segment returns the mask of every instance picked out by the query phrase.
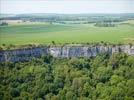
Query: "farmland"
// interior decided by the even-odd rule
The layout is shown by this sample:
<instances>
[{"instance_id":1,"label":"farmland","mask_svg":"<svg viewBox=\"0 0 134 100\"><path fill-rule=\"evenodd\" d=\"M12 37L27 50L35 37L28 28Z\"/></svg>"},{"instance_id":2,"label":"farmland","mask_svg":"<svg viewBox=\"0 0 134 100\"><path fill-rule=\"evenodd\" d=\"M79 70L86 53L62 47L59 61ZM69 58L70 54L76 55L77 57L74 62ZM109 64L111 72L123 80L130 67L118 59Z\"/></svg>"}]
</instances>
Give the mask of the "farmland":
<instances>
[{"instance_id":1,"label":"farmland","mask_svg":"<svg viewBox=\"0 0 134 100\"><path fill-rule=\"evenodd\" d=\"M21 14L23 15L18 15L10 17L4 17L0 19L1 22L7 22L4 24L9 24L7 25L0 25L0 45L4 45L2 44L8 45L12 44L15 45L36 44L47 44L52 43L52 41L59 44L70 43L90 43L99 42L104 41L102 42L119 43L134 43L134 14L74 14L70 15L58 14Z\"/></svg>"},{"instance_id":2,"label":"farmland","mask_svg":"<svg viewBox=\"0 0 134 100\"><path fill-rule=\"evenodd\" d=\"M66 25L58 24L52 24L52 25L48 23L38 23L20 24L11 24L7 26L1 26L0 29L0 45L5 44L9 45L10 44L19 45L33 43L41 44L44 43L50 43L53 41L55 41L57 43L70 43L74 42L79 43L96 42L100 42L101 41L114 43L125 42L132 42L134 38L134 25L131 21L131 24L121 24L115 27L96 27L92 24L64 24Z\"/></svg>"}]
</instances>

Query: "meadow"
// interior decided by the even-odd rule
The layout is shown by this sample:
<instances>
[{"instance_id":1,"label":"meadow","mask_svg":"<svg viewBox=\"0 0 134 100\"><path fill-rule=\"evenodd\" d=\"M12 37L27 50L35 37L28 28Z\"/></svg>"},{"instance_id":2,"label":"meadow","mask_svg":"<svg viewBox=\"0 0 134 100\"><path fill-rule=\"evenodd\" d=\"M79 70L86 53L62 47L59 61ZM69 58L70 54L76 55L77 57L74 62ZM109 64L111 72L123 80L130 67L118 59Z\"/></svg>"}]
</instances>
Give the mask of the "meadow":
<instances>
[{"instance_id":1,"label":"meadow","mask_svg":"<svg viewBox=\"0 0 134 100\"><path fill-rule=\"evenodd\" d=\"M40 22L22 23L10 24L7 26L0 26L0 45L4 44L8 45L11 44L15 45L34 44L43 44L52 43L53 40L56 43L62 43L60 44L69 43L88 43L104 41L104 42L117 43L133 43L134 41L134 21L126 21L128 22L121 23L117 25L115 26L117 27L97 27L92 24L62 24L52 23L54 24Z\"/></svg>"}]
</instances>

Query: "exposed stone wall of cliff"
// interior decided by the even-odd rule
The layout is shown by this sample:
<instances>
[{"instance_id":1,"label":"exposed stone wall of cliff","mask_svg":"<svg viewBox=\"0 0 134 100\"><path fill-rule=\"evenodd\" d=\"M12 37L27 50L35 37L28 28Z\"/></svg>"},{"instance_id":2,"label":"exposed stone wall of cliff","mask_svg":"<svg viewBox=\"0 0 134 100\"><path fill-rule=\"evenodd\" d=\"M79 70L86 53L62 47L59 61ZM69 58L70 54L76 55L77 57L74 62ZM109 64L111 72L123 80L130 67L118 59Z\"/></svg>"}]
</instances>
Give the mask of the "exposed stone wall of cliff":
<instances>
[{"instance_id":1,"label":"exposed stone wall of cliff","mask_svg":"<svg viewBox=\"0 0 134 100\"><path fill-rule=\"evenodd\" d=\"M37 58L41 56L50 54L51 55L54 57L62 58L73 57L90 57L98 55L96 54L105 53L112 54L116 52L118 53L119 52L123 52L129 55L134 55L134 45L130 46L130 45L112 46L113 45L106 46L102 45L98 46L86 45L85 46L79 45L80 46L76 45L71 46L67 45L64 45L66 46L49 46L51 47L47 46L41 47L28 48L22 49L8 50L4 50L0 51L0 62L12 62L27 61L31 60L33 57L37 57Z\"/></svg>"}]
</instances>

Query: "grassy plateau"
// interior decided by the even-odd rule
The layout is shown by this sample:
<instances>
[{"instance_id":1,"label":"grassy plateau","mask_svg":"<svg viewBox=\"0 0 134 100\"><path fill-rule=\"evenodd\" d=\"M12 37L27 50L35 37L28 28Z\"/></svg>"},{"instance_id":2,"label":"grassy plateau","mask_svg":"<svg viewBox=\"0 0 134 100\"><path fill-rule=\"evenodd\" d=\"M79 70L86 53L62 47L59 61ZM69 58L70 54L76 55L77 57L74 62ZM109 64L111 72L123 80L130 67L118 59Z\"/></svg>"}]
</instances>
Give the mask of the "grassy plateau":
<instances>
[{"instance_id":1,"label":"grassy plateau","mask_svg":"<svg viewBox=\"0 0 134 100\"><path fill-rule=\"evenodd\" d=\"M55 43L62 43L60 44L67 43L76 43L99 42L101 41L113 43L133 43L134 41L134 21L129 21L122 23L117 23L119 24L114 27L97 27L93 25L95 24L60 24L52 23L54 24L34 22L26 23L10 24L7 26L0 26L0 45L5 44L7 45L12 44L16 45L33 44L31 43L38 44L43 44L50 43L53 41L55 41Z\"/></svg>"}]
</instances>

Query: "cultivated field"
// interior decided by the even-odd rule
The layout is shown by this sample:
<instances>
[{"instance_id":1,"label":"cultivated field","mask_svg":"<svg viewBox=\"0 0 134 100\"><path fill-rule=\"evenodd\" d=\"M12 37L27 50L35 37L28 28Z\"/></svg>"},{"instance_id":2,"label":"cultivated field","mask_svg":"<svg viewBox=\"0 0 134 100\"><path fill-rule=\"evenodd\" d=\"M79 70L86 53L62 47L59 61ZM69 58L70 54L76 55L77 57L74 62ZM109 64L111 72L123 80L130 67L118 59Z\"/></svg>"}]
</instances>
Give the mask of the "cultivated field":
<instances>
[{"instance_id":1,"label":"cultivated field","mask_svg":"<svg viewBox=\"0 0 134 100\"><path fill-rule=\"evenodd\" d=\"M92 24L60 24L52 23L54 24L46 23L38 23L40 22L33 23L35 22L27 23L10 24L7 26L0 26L0 45L5 44L10 45L8 44L20 45L32 43L38 43L42 44L45 43L50 43L53 41L55 41L55 43L79 43L96 42L105 41L103 42L120 43L126 43L131 42L129 43L134 43L134 21L128 21L126 22L118 24L116 27L96 27Z\"/></svg>"}]
</instances>

